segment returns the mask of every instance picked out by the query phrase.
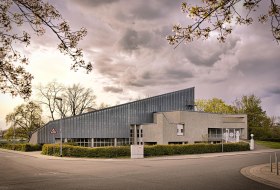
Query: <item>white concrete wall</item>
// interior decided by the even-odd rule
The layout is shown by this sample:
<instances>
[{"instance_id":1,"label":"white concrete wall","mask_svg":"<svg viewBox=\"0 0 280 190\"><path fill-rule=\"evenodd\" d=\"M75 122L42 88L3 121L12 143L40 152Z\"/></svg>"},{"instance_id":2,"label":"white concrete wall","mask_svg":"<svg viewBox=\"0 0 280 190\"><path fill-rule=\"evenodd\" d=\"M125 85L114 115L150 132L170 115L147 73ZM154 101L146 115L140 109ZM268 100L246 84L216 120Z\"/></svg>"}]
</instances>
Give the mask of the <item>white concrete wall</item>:
<instances>
[{"instance_id":1,"label":"white concrete wall","mask_svg":"<svg viewBox=\"0 0 280 190\"><path fill-rule=\"evenodd\" d=\"M157 144L168 144L168 142L188 142L190 145L196 141L206 141L208 133L208 128L239 128L243 129L241 139L247 139L247 115L238 115L216 114L200 112L179 111L175 111L171 112L157 113L153 116L157 118L153 120L158 123L142 125L143 129L143 142L157 142ZM177 136L177 124L184 124L184 132L183 136Z\"/></svg>"}]
</instances>

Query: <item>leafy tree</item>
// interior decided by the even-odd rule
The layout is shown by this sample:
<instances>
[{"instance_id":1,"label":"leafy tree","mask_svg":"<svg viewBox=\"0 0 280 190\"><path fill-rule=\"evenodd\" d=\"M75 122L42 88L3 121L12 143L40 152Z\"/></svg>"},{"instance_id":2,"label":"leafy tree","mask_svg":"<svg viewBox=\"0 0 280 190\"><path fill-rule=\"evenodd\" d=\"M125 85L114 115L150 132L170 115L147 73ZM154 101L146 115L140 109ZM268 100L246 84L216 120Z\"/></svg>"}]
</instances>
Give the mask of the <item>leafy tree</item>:
<instances>
[{"instance_id":1,"label":"leafy tree","mask_svg":"<svg viewBox=\"0 0 280 190\"><path fill-rule=\"evenodd\" d=\"M266 112L262 109L261 104L261 99L252 94L253 95L245 95L239 100L237 99L234 104L235 104L235 109L237 113L242 113L247 114L248 130L248 138L251 133L255 134L256 139L264 139L271 138L272 131L271 130L270 125L271 127L271 122L270 118L266 115Z\"/></svg>"},{"instance_id":2,"label":"leafy tree","mask_svg":"<svg viewBox=\"0 0 280 190\"><path fill-rule=\"evenodd\" d=\"M9 93L14 96L19 95L24 98L29 98L31 94L31 81L33 77L30 73L25 70L24 65L29 63L28 58L18 51L16 49L21 43L23 47L29 45L31 41L31 36L29 32L25 31L25 28L29 27L36 35L41 36L45 34L46 29L49 29L59 40L58 48L61 52L70 56L73 60L72 69L76 70L80 67L84 68L88 71L92 71L92 66L89 62L87 65L83 59L82 50L77 47L78 43L87 33L86 29L82 28L77 31L71 31L69 24L63 19L61 15L52 5L47 2L43 2L43 0L0 0L0 92L5 93Z\"/></svg>"},{"instance_id":3,"label":"leafy tree","mask_svg":"<svg viewBox=\"0 0 280 190\"><path fill-rule=\"evenodd\" d=\"M205 100L201 99L197 100L196 101L195 105L196 104L198 111L202 111L212 113L228 113L226 114L234 113L234 110L232 106L225 104L225 103L222 99L214 98L210 100Z\"/></svg>"},{"instance_id":4,"label":"leafy tree","mask_svg":"<svg viewBox=\"0 0 280 190\"><path fill-rule=\"evenodd\" d=\"M252 94L253 95L246 95L242 96L241 100L238 100L238 98L235 102L235 109L237 113L242 113L247 114L248 123L248 127L250 128L255 127L268 127L271 125L271 121L269 117L267 116L265 111L263 110L261 106L261 102L260 98L259 98Z\"/></svg>"},{"instance_id":5,"label":"leafy tree","mask_svg":"<svg viewBox=\"0 0 280 190\"><path fill-rule=\"evenodd\" d=\"M23 135L24 133L22 128L19 128L9 127L5 132L3 137L7 140L18 139L26 139L26 135Z\"/></svg>"},{"instance_id":6,"label":"leafy tree","mask_svg":"<svg viewBox=\"0 0 280 190\"><path fill-rule=\"evenodd\" d=\"M192 41L196 38L208 39L211 32L219 33L217 38L220 42L224 42L227 37L233 30L232 25L233 22L240 25L249 25L253 23L255 18L253 18L253 12L258 11L259 16L257 20L262 23L270 21L271 28L272 34L278 45L280 41L280 7L275 0L265 1L267 0L201 0L200 5L192 5L187 2L182 3L181 8L183 13L188 16L186 17L194 20L193 24L185 26L181 26L180 24L174 25L172 30L174 34L167 37L168 42L172 45L176 45L176 48L183 41L187 43ZM265 6L261 4L266 2L270 3L269 9L265 12L261 12L260 7Z\"/></svg>"},{"instance_id":7,"label":"leafy tree","mask_svg":"<svg viewBox=\"0 0 280 190\"><path fill-rule=\"evenodd\" d=\"M42 111L41 107L37 104L31 101L26 104L23 104L15 108L14 111L6 116L6 123L11 125L11 128L15 128L17 132L17 136L22 138L26 138L28 140L31 138L32 132L41 127L44 123L42 119Z\"/></svg>"}]
</instances>

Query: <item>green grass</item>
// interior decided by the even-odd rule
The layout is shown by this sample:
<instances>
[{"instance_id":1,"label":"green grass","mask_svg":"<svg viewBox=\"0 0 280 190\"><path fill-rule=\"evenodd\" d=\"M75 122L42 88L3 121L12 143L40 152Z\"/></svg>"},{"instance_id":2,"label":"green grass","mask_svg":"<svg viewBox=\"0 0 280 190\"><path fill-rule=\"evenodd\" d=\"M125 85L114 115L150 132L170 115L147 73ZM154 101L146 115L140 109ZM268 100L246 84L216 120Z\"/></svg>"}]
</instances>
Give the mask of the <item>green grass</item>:
<instances>
[{"instance_id":1,"label":"green grass","mask_svg":"<svg viewBox=\"0 0 280 190\"><path fill-rule=\"evenodd\" d=\"M268 147L268 148L279 149L280 149L280 142L276 142L264 141L256 141L256 144Z\"/></svg>"}]
</instances>

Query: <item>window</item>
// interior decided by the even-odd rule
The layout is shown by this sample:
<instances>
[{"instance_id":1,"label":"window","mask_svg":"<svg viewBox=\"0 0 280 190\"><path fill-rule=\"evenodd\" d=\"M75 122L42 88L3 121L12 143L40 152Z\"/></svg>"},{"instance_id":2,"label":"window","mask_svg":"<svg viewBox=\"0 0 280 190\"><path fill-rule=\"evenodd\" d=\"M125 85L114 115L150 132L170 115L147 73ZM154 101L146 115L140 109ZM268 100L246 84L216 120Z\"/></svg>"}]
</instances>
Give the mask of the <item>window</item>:
<instances>
[{"instance_id":1,"label":"window","mask_svg":"<svg viewBox=\"0 0 280 190\"><path fill-rule=\"evenodd\" d=\"M94 147L98 147L109 146L114 146L114 138L94 138Z\"/></svg>"},{"instance_id":2,"label":"window","mask_svg":"<svg viewBox=\"0 0 280 190\"><path fill-rule=\"evenodd\" d=\"M129 138L118 138L117 141L117 146L123 146L130 145L131 144Z\"/></svg>"},{"instance_id":3,"label":"window","mask_svg":"<svg viewBox=\"0 0 280 190\"><path fill-rule=\"evenodd\" d=\"M222 137L222 129L220 128L208 128L208 138L212 140L210 141L218 140L216 139L221 139Z\"/></svg>"},{"instance_id":4,"label":"window","mask_svg":"<svg viewBox=\"0 0 280 190\"><path fill-rule=\"evenodd\" d=\"M139 144L138 142L142 140L140 139L143 138L143 130L141 126L137 125L136 128L136 135L137 139L136 140L138 141L135 143ZM134 134L135 136L134 132L134 128L135 126L133 125L131 126L130 127L130 141L133 145L134 143Z\"/></svg>"},{"instance_id":5,"label":"window","mask_svg":"<svg viewBox=\"0 0 280 190\"><path fill-rule=\"evenodd\" d=\"M183 136L184 134L184 124L177 124L177 136Z\"/></svg>"},{"instance_id":6,"label":"window","mask_svg":"<svg viewBox=\"0 0 280 190\"><path fill-rule=\"evenodd\" d=\"M71 138L67 139L67 142L72 142L76 143L80 146L89 147L91 147L91 138L72 138L70 139Z\"/></svg>"}]
</instances>

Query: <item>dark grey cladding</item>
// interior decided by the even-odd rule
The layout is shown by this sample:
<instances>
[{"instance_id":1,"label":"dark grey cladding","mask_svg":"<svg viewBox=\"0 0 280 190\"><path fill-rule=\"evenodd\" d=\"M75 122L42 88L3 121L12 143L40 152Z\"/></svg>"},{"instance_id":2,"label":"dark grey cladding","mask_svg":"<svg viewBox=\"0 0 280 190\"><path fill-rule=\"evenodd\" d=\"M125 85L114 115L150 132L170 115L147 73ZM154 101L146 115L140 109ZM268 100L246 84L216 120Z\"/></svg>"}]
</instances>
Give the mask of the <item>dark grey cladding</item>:
<instances>
[{"instance_id":1,"label":"dark grey cladding","mask_svg":"<svg viewBox=\"0 0 280 190\"><path fill-rule=\"evenodd\" d=\"M63 138L129 138L130 134L130 125L136 124L153 123L153 112L174 111L193 110L194 100L194 87L186 89L161 95L124 104L87 113L50 122L38 130L38 143L54 143L54 138L60 138L59 131L59 124L61 121L62 127L62 134ZM49 134L53 128L58 132L55 134Z\"/></svg>"}]
</instances>

